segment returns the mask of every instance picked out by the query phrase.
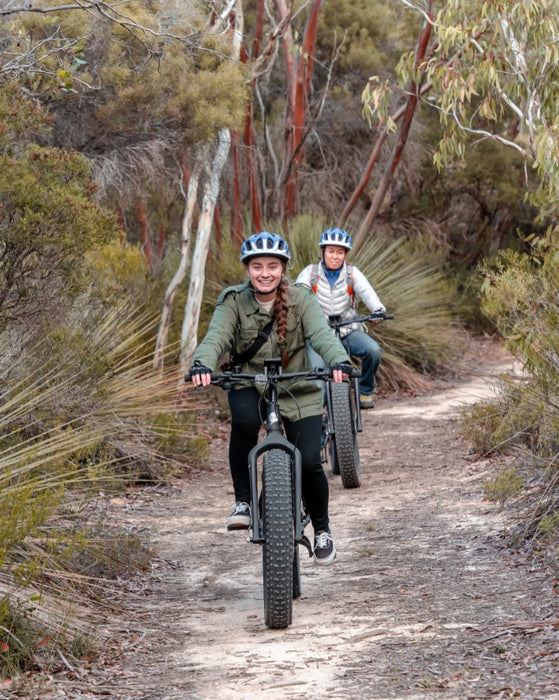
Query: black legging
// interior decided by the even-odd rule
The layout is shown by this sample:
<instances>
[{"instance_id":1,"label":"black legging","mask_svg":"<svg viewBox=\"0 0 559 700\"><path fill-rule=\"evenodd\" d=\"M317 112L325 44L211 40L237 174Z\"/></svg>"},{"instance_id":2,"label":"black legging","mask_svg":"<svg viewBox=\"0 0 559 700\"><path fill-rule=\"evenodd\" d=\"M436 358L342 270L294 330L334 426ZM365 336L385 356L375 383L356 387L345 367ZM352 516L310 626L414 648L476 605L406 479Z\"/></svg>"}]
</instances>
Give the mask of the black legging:
<instances>
[{"instance_id":1,"label":"black legging","mask_svg":"<svg viewBox=\"0 0 559 700\"><path fill-rule=\"evenodd\" d=\"M303 497L315 532L329 530L328 508L329 492L328 481L321 462L320 447L321 425L322 419L320 414L295 421L283 420L287 439L300 450L302 458L302 487ZM229 452L229 461L236 501L250 502L250 485L248 467L248 454L257 443L259 431L262 424L260 410L265 417L266 405L258 391L251 387L229 391L229 402L232 419Z\"/></svg>"}]
</instances>

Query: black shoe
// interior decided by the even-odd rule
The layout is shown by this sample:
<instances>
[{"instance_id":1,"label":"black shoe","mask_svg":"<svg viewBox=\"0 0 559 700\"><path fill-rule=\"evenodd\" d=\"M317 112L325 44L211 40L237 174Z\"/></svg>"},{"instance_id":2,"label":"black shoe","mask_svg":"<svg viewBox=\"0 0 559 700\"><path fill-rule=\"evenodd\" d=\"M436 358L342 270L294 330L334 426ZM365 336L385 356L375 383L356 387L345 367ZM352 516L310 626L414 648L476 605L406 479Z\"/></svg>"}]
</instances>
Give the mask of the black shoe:
<instances>
[{"instance_id":1,"label":"black shoe","mask_svg":"<svg viewBox=\"0 0 559 700\"><path fill-rule=\"evenodd\" d=\"M322 531L315 534L313 554L314 561L318 564L323 565L329 565L336 559L336 550L333 539L330 533L325 531Z\"/></svg>"},{"instance_id":2,"label":"black shoe","mask_svg":"<svg viewBox=\"0 0 559 700\"><path fill-rule=\"evenodd\" d=\"M251 513L249 503L237 501L234 506L231 514L227 520L227 530L247 529L250 527L251 519Z\"/></svg>"}]
</instances>

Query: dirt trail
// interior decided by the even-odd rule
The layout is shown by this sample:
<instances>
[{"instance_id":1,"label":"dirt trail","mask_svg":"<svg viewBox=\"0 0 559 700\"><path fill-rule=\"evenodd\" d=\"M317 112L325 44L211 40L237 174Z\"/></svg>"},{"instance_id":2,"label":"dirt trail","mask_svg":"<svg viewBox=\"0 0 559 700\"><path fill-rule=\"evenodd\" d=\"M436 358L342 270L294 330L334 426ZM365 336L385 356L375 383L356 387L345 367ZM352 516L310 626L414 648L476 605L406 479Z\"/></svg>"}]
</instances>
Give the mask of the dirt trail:
<instances>
[{"instance_id":1,"label":"dirt trail","mask_svg":"<svg viewBox=\"0 0 559 700\"><path fill-rule=\"evenodd\" d=\"M129 649L97 680L94 671L67 696L60 684L52 697L96 697L96 682L110 697L148 700L333 699L431 698L559 698L559 618L551 573L505 548L499 534L508 524L496 506L483 500L483 484L489 464L474 459L456 432L459 407L488 395L491 377L513 366L488 343L475 362L485 359L480 371L418 398L378 397L376 409L366 412L360 442L364 485L358 490L343 490L339 477L329 476L331 491L331 522L339 553L332 567L318 567L302 556L302 597L294 603L293 625L285 631L271 631L264 628L261 580L261 552L240 533L227 533L224 526L233 498L226 462L228 429L224 426L212 445L211 471L200 473L164 493L144 494L128 501L125 517L133 527L150 528L152 542L158 553L149 590L134 600L115 633L129 635Z\"/></svg>"}]
</instances>

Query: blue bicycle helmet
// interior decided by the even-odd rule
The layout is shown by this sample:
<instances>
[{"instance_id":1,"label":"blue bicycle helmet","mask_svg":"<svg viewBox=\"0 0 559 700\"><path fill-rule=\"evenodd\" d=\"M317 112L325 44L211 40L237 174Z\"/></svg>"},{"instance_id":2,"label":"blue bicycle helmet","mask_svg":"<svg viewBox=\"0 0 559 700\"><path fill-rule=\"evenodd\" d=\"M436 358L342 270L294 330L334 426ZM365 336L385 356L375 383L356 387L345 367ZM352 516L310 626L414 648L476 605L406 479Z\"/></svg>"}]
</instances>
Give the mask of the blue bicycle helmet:
<instances>
[{"instance_id":1,"label":"blue bicycle helmet","mask_svg":"<svg viewBox=\"0 0 559 700\"><path fill-rule=\"evenodd\" d=\"M352 247L352 240L350 235L345 230L338 228L332 228L322 232L319 242L319 247L322 248L329 245L340 246L350 251Z\"/></svg>"},{"instance_id":2,"label":"blue bicycle helmet","mask_svg":"<svg viewBox=\"0 0 559 700\"><path fill-rule=\"evenodd\" d=\"M290 254L287 242L277 234L266 232L261 232L252 235L242 243L241 249L240 260L245 263L252 258L260 256L269 256L276 257L287 263L290 259Z\"/></svg>"}]
</instances>

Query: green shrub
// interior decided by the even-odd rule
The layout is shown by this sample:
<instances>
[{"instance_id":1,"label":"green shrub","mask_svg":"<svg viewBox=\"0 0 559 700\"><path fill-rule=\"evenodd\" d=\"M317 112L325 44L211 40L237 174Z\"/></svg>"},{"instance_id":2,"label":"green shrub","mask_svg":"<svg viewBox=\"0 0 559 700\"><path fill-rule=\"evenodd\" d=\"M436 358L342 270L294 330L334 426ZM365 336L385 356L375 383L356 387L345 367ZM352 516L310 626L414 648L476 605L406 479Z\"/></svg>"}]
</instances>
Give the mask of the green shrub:
<instances>
[{"instance_id":1,"label":"green shrub","mask_svg":"<svg viewBox=\"0 0 559 700\"><path fill-rule=\"evenodd\" d=\"M508 499L519 494L523 486L523 479L514 467L508 467L500 472L496 477L487 481L484 486L485 493L488 499L492 501L497 501L502 504Z\"/></svg>"},{"instance_id":2,"label":"green shrub","mask_svg":"<svg viewBox=\"0 0 559 700\"><path fill-rule=\"evenodd\" d=\"M557 544L556 518L559 482L557 465L559 457L559 311L559 231L550 229L545 237L532 240L533 248L531 255L508 251L502 253L496 263L484 267L485 278L482 290L482 309L500 332L511 352L522 362L526 374L519 380L504 379L498 384L499 391L495 402L470 408L462 418L462 429L478 452L486 453L496 450L514 452L515 464L502 472L485 485L488 498L503 502L520 492L524 485L519 472L529 464L531 489L525 494L525 502L532 503L520 515L521 522L514 537L517 542L544 542L552 550Z\"/></svg>"},{"instance_id":3,"label":"green shrub","mask_svg":"<svg viewBox=\"0 0 559 700\"><path fill-rule=\"evenodd\" d=\"M479 455L487 455L492 453L497 447L499 441L495 438L495 434L501 423L502 415L498 405L492 402L480 402L462 409L460 416L460 433L463 438L467 439L469 446Z\"/></svg>"},{"instance_id":4,"label":"green shrub","mask_svg":"<svg viewBox=\"0 0 559 700\"><path fill-rule=\"evenodd\" d=\"M46 632L37 622L31 620L26 609L21 606L15 606L8 597L0 598L0 677L5 678L18 676L32 665L32 656L40 641L45 638Z\"/></svg>"}]
</instances>

